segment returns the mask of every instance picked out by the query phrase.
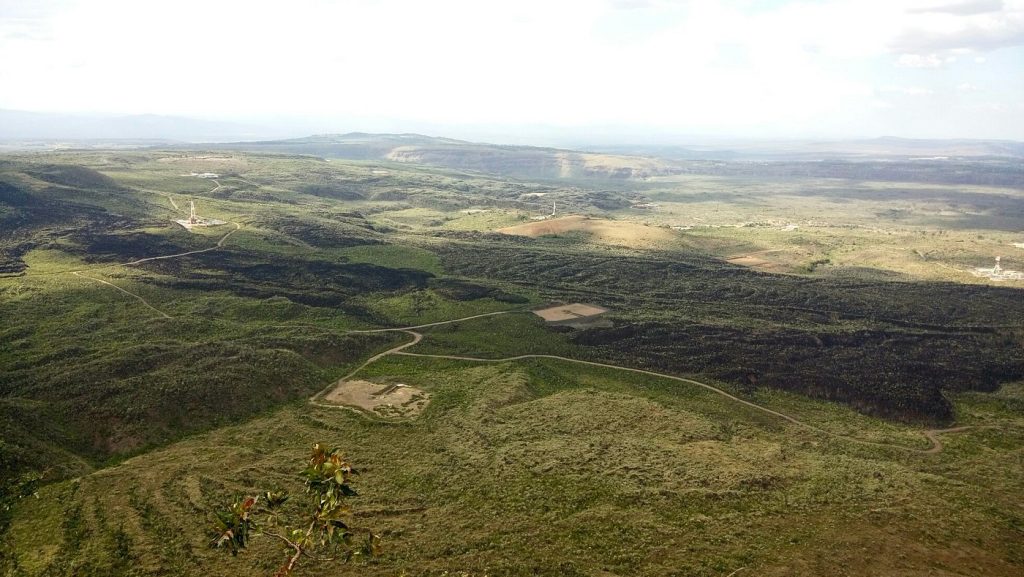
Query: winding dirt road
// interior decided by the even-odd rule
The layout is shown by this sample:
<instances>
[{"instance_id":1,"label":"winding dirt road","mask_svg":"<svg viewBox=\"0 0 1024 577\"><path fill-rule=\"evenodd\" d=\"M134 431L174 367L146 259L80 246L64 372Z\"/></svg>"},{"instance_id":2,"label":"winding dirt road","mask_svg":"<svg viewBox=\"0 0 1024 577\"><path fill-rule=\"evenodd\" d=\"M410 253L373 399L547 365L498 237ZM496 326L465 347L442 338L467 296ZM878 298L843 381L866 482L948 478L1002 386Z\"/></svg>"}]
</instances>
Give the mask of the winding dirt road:
<instances>
[{"instance_id":1,"label":"winding dirt road","mask_svg":"<svg viewBox=\"0 0 1024 577\"><path fill-rule=\"evenodd\" d=\"M310 398L310 402L318 406L333 408L341 407L342 405L320 403L319 400L321 398L340 383L346 381L369 365L388 355L396 354L400 354L403 349L407 348L419 343L422 339L424 335L409 330L401 329L386 329L383 331L357 331L363 333L374 332L397 331L404 332L412 336L412 340L375 355L371 357L359 366L338 380L329 384Z\"/></svg>"},{"instance_id":2,"label":"winding dirt road","mask_svg":"<svg viewBox=\"0 0 1024 577\"><path fill-rule=\"evenodd\" d=\"M161 256L144 258L118 265L109 265L112 266L132 266L146 262L167 259L176 258L213 251L223 247L224 242L234 233L241 229L240 223L232 222L235 226L235 229L231 230L224 235L214 246L203 249Z\"/></svg>"},{"instance_id":3,"label":"winding dirt road","mask_svg":"<svg viewBox=\"0 0 1024 577\"><path fill-rule=\"evenodd\" d=\"M373 356L354 370L337 381L333 382L310 398L311 404L326 408L349 408L342 405L322 403L320 399L340 383L349 379L369 365L389 355L399 355L424 358L434 358L470 362L493 363L511 362L529 359L546 359L648 375L680 382L700 387L750 408L779 418L803 428L829 437L861 445L906 451L923 454L938 454L944 449L938 435L960 432L978 428L997 428L993 426L964 426L942 429L932 429L921 432L931 445L924 448L872 441L835 433L807 423L788 415L740 398L712 385L691 379L657 372L592 361L588 361L553 355L534 354L520 355L495 359L465 356L412 353L404 350L419 343L424 336L415 329L451 324L474 319L498 315L515 313L521 311L500 311L450 320L407 327L346 331L350 334L360 334L390 332L403 332L412 336L412 340Z\"/></svg>"},{"instance_id":4,"label":"winding dirt road","mask_svg":"<svg viewBox=\"0 0 1024 577\"><path fill-rule=\"evenodd\" d=\"M909 447L902 445L881 442L869 441L845 435L837 434L804 422L785 414L737 397L721 389L696 380L650 371L553 355L530 354L494 359L449 355L419 354L395 350L393 354L416 357L435 358L461 361L494 363L515 361L529 359L548 359L642 374L673 380L701 387L735 402L782 419L804 428L833 438L864 445L891 448L928 454L938 453L943 450L943 446L937 435L965 431L978 427L966 426L944 429L931 429L922 432L932 446L925 448Z\"/></svg>"}]
</instances>

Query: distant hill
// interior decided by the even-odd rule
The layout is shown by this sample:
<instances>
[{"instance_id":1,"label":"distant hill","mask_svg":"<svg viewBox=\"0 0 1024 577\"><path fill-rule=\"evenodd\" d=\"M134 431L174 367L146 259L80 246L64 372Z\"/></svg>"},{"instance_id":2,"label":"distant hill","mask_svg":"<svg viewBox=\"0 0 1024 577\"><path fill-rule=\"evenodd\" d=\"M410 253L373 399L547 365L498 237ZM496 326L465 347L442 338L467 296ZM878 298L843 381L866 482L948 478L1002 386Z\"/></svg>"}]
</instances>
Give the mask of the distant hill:
<instances>
[{"instance_id":1,"label":"distant hill","mask_svg":"<svg viewBox=\"0 0 1024 577\"><path fill-rule=\"evenodd\" d=\"M417 164L515 177L543 179L568 178L608 178L627 179L679 173L681 169L676 163L649 157L587 152L538 147L488 144L413 134L383 134L350 133L321 135L294 139L253 142L240 142L220 144L211 148L314 155L327 158L388 161Z\"/></svg>"},{"instance_id":2,"label":"distant hill","mask_svg":"<svg viewBox=\"0 0 1024 577\"><path fill-rule=\"evenodd\" d=\"M637 179L684 174L778 178L804 177L1011 186L1022 186L1024 171L1018 159L1024 157L1024 143L1008 141L954 140L918 140L891 138L850 141L721 141L705 146L609 146L588 150L490 144L412 134L374 134L360 133L328 134L293 139L205 145L201 148L273 153L313 155L325 158L399 162L533 180L570 178L579 179Z\"/></svg>"}]
</instances>

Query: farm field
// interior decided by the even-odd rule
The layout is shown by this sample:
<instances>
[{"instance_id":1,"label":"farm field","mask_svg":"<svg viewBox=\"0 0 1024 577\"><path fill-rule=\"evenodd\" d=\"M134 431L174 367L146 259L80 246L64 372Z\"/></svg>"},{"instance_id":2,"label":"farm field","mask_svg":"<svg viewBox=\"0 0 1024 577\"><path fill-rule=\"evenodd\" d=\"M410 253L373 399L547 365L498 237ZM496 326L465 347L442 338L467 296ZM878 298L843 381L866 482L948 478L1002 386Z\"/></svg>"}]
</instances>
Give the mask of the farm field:
<instances>
[{"instance_id":1,"label":"farm field","mask_svg":"<svg viewBox=\"0 0 1024 577\"><path fill-rule=\"evenodd\" d=\"M270 486L291 487L312 442L342 446L358 470L355 516L384 537L381 557L330 569L344 575L1019 575L1024 567L1024 462L1024 282L971 274L1000 257L1003 270L1024 270L1024 194L1013 168L969 167L943 180L940 168L896 174L901 162L853 164L843 179L769 166L721 163L682 173L647 160L634 175L624 157L564 159L558 170L470 171L451 155L353 160L262 150L177 148L4 154L0 159L0 466L6 485L39 475L38 498L20 498L3 518L0 575L188 575L271 574L280 561L272 542L259 540L236 560L206 547L210 510L232 498ZM185 228L190 200L201 217L225 224Z\"/></svg>"}]
</instances>

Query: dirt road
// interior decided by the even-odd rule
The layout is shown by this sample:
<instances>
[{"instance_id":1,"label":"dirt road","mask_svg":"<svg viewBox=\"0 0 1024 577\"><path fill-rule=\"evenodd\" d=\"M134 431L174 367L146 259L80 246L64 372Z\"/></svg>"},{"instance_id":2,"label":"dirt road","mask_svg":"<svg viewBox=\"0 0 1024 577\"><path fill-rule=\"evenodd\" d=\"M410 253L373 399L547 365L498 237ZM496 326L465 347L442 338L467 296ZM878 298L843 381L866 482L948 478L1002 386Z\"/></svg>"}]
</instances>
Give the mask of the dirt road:
<instances>
[{"instance_id":1,"label":"dirt road","mask_svg":"<svg viewBox=\"0 0 1024 577\"><path fill-rule=\"evenodd\" d=\"M784 420L798 426L822 435L862 445L913 452L923 454L934 454L942 452L943 446L939 438L940 434L960 432L982 427L965 426L945 429L932 429L921 432L931 445L924 448L864 440L845 435L837 434L807 423L788 415L740 398L712 385L691 379L645 370L604 363L576 359L554 355L528 354L494 359L453 355L424 354L405 352L406 349L419 343L424 336L415 329L451 324L474 319L517 312L520 311L499 311L450 320L405 327L348 331L351 334L360 334L390 332L403 332L412 336L412 340L375 355L338 381L333 382L310 398L310 402L317 406L328 408L346 408L340 405L325 404L318 401L340 382L349 379L369 365L388 355L401 355L413 357L446 359L451 360L488 363L511 362L528 359L547 359L630 372L678 381L703 388L737 403Z\"/></svg>"},{"instance_id":2,"label":"dirt road","mask_svg":"<svg viewBox=\"0 0 1024 577\"><path fill-rule=\"evenodd\" d=\"M677 381L701 387L743 405L777 417L809 430L834 438L863 445L903 450L926 454L934 454L943 451L943 446L937 435L960 432L976 428L971 425L945 429L932 429L921 432L932 445L926 448L910 447L902 445L870 441L844 435L837 434L804 422L785 414L737 397L717 387L695 380L651 371L603 363L574 359L562 356L533 354L493 359L451 355L440 355L412 353L395 350L394 354L417 357L449 359L462 361L495 363L531 359L550 359L579 364L644 374Z\"/></svg>"},{"instance_id":3,"label":"dirt road","mask_svg":"<svg viewBox=\"0 0 1024 577\"><path fill-rule=\"evenodd\" d=\"M340 383L349 379L366 367L384 357L393 354L400 354L403 349L407 348L419 343L423 338L422 334L410 330L400 329L384 329L387 331L395 331L404 332L412 336L412 340L377 354L371 357L358 367L347 374L337 381L331 383L318 392L310 398L310 402L315 405L323 407L337 408L342 405L320 403L319 400L321 398ZM383 332L381 331L352 331L361 333L374 332Z\"/></svg>"},{"instance_id":4,"label":"dirt road","mask_svg":"<svg viewBox=\"0 0 1024 577\"><path fill-rule=\"evenodd\" d=\"M456 319L405 327L393 328L370 329L346 331L350 333L360 334L396 331L409 332L419 329L456 323L479 318L515 313L521 311L515 310L509 310L505 311L500 311L481 314Z\"/></svg>"},{"instance_id":5,"label":"dirt road","mask_svg":"<svg viewBox=\"0 0 1024 577\"><path fill-rule=\"evenodd\" d=\"M86 275L79 271L74 271L72 274L79 277L88 279L111 287L137 300L150 309L167 319L171 319L172 317L154 306L144 298L137 294L131 292L114 284L104 280Z\"/></svg>"},{"instance_id":6,"label":"dirt road","mask_svg":"<svg viewBox=\"0 0 1024 577\"><path fill-rule=\"evenodd\" d=\"M144 258L122 264L119 266L132 266L146 262L166 259L177 258L191 255L204 253L222 248L224 243L233 233L238 231L241 227L239 223L231 223L235 225L235 229L229 231L217 242L215 246L197 250L161 256Z\"/></svg>"},{"instance_id":7,"label":"dirt road","mask_svg":"<svg viewBox=\"0 0 1024 577\"><path fill-rule=\"evenodd\" d=\"M162 256L145 258L118 265L108 265L94 268L89 270L101 270L105 268L110 268L114 266L132 266L151 261L175 258L212 251L221 248L229 236L241 228L240 223L232 223L236 227L221 237L215 246L204 249ZM158 313L163 317L169 319L173 317L154 306L141 296L127 290L107 281L101 279L86 275L84 270L67 271L79 277L88 279L111 287L137 300L150 309Z\"/></svg>"}]
</instances>

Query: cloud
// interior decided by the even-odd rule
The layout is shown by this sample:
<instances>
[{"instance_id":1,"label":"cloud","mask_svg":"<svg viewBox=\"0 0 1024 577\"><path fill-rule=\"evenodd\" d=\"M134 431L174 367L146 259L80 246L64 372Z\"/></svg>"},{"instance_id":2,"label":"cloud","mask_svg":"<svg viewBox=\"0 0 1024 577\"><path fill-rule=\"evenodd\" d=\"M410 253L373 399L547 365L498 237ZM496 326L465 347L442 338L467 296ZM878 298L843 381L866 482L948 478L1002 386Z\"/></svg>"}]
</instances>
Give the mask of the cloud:
<instances>
[{"instance_id":1,"label":"cloud","mask_svg":"<svg viewBox=\"0 0 1024 577\"><path fill-rule=\"evenodd\" d=\"M879 88L879 92L901 94L907 96L929 96L934 94L934 90L918 86L896 86L888 85Z\"/></svg>"},{"instance_id":2,"label":"cloud","mask_svg":"<svg viewBox=\"0 0 1024 577\"><path fill-rule=\"evenodd\" d=\"M896 62L897 66L909 68L941 68L946 61L934 54L923 55L915 54L901 54Z\"/></svg>"},{"instance_id":3,"label":"cloud","mask_svg":"<svg viewBox=\"0 0 1024 577\"><path fill-rule=\"evenodd\" d=\"M954 1L938 2L929 2L921 6L911 9L910 12L915 13L943 13L963 15L970 15L1001 11L1004 7L1004 0L955 0Z\"/></svg>"},{"instance_id":4,"label":"cloud","mask_svg":"<svg viewBox=\"0 0 1024 577\"><path fill-rule=\"evenodd\" d=\"M56 12L60 5L58 0L40 0L32 2L26 2L19 0L0 0L0 39L40 41L50 39L50 19Z\"/></svg>"},{"instance_id":5,"label":"cloud","mask_svg":"<svg viewBox=\"0 0 1024 577\"><path fill-rule=\"evenodd\" d=\"M938 96L975 77L953 78L973 58L983 58L979 41L949 41L951 35L982 34L1002 39L1015 25L1003 17L1023 12L1024 0L957 2L949 0L791 0L783 2L692 0L385 0L292 0L286 9L268 0L176 0L175 4L133 0L0 0L0 107L113 112L150 112L199 116L289 114L342 118L385 118L436 123L579 126L601 123L714 132L865 130L876 111L889 109L894 120L941 103ZM985 81L992 99L1024 100L1020 85L1008 81L1001 93ZM993 57L980 73L1020 75L1005 59ZM954 117L939 113L928 116L927 130ZM1018 130L1018 122L994 123L1001 131Z\"/></svg>"},{"instance_id":6,"label":"cloud","mask_svg":"<svg viewBox=\"0 0 1024 577\"><path fill-rule=\"evenodd\" d=\"M889 42L888 47L894 52L900 54L926 54L957 50L984 52L1006 47L1024 45L1024 1L1014 0L1003 2L979 1L911 6L904 13L900 30Z\"/></svg>"},{"instance_id":7,"label":"cloud","mask_svg":"<svg viewBox=\"0 0 1024 577\"><path fill-rule=\"evenodd\" d=\"M655 7L656 3L655 0L614 0L610 3L613 9L622 10L630 10L647 9Z\"/></svg>"}]
</instances>

